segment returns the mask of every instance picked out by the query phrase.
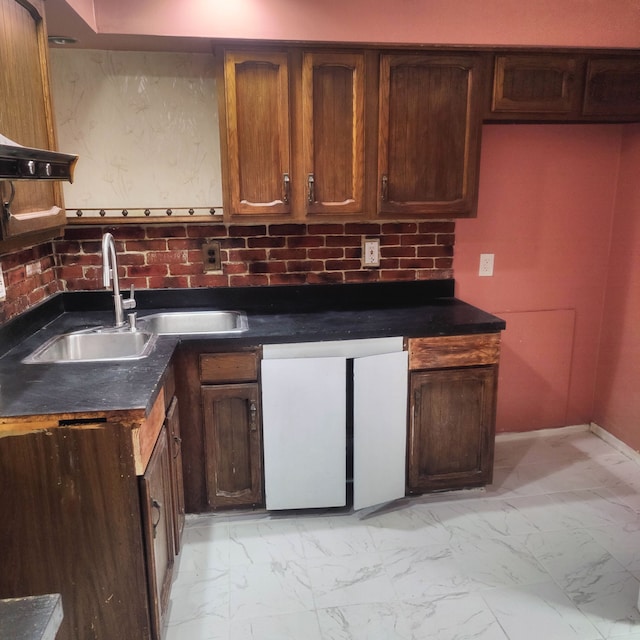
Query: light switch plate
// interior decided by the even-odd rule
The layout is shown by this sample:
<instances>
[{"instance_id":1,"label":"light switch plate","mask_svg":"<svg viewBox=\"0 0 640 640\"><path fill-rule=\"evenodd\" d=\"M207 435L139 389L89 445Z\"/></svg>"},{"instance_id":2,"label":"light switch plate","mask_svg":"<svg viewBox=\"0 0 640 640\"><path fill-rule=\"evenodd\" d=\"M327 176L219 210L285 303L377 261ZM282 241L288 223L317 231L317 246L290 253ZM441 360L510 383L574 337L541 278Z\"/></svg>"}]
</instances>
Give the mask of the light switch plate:
<instances>
[{"instance_id":1,"label":"light switch plate","mask_svg":"<svg viewBox=\"0 0 640 640\"><path fill-rule=\"evenodd\" d=\"M479 276L493 276L494 266L494 254L480 254L479 272L478 273Z\"/></svg>"},{"instance_id":2,"label":"light switch plate","mask_svg":"<svg viewBox=\"0 0 640 640\"><path fill-rule=\"evenodd\" d=\"M5 301L6 299L6 288L5 286L3 273L1 265L0 266L0 301Z\"/></svg>"},{"instance_id":3,"label":"light switch plate","mask_svg":"<svg viewBox=\"0 0 640 640\"><path fill-rule=\"evenodd\" d=\"M364 238L362 248L362 265L365 267L376 267L380 265L380 242L379 238Z\"/></svg>"}]
</instances>

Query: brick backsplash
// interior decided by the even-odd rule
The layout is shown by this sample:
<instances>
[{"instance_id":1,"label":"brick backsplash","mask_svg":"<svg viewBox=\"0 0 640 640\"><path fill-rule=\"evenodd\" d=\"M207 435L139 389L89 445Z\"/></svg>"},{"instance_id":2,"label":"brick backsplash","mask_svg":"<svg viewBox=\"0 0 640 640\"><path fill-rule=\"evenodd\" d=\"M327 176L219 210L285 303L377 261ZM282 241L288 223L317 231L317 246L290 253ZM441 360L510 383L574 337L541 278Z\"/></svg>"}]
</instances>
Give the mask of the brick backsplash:
<instances>
[{"instance_id":1,"label":"brick backsplash","mask_svg":"<svg viewBox=\"0 0 640 640\"><path fill-rule=\"evenodd\" d=\"M61 290L63 285L58 279L52 244L48 242L43 244L0 256L0 263L2 270L7 294L5 302L0 302L0 323L4 322L30 308L51 295Z\"/></svg>"},{"instance_id":2,"label":"brick backsplash","mask_svg":"<svg viewBox=\"0 0 640 640\"><path fill-rule=\"evenodd\" d=\"M261 224L251 225L218 224L148 225L123 225L116 227L72 226L67 228L64 239L55 241L54 249L59 279L66 290L87 290L101 288L100 240L104 231L111 231L115 237L122 287L152 288L285 285L420 280L452 277L455 223L451 221L376 223ZM221 244L222 270L204 273L201 246L206 239L218 240ZM361 249L363 236L380 238L380 267L361 268Z\"/></svg>"},{"instance_id":3,"label":"brick backsplash","mask_svg":"<svg viewBox=\"0 0 640 640\"><path fill-rule=\"evenodd\" d=\"M18 315L58 291L101 289L101 236L107 230L116 237L122 287L152 288L287 285L419 280L453 278L454 221L414 222L282 224L235 225L231 224L120 225L116 226L68 226L64 238L0 256L7 292L6 301L0 303L0 324ZM222 269L218 272L204 273L201 247L206 238L219 240L222 248ZM361 268L362 239L366 236L380 238L381 260L379 268Z\"/></svg>"}]
</instances>

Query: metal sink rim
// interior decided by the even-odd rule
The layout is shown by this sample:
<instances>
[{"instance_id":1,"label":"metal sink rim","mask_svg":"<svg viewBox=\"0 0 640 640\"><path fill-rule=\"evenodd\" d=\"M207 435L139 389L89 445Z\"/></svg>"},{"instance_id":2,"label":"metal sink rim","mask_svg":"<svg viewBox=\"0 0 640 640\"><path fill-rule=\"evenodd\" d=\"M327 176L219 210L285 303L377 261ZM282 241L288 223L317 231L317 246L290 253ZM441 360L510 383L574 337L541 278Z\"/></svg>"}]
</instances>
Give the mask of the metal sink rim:
<instances>
[{"instance_id":1,"label":"metal sink rim","mask_svg":"<svg viewBox=\"0 0 640 640\"><path fill-rule=\"evenodd\" d=\"M249 326L246 312L237 310L196 310L192 311L170 311L160 312L138 317L138 327L159 335L222 335L242 333L248 330ZM206 326L206 322L221 317L230 317L234 319L234 327L218 329ZM176 327L170 328L162 325L169 324L173 320ZM193 325L190 329L189 322Z\"/></svg>"},{"instance_id":2,"label":"metal sink rim","mask_svg":"<svg viewBox=\"0 0 640 640\"><path fill-rule=\"evenodd\" d=\"M21 361L25 364L60 364L90 362L115 362L137 360L147 357L155 346L157 335L147 331L134 331L99 327L95 328L69 332L55 335L42 344ZM133 342L133 348L113 354L114 342ZM86 342L99 343L103 350L96 349L96 345L83 346L75 343L84 343Z\"/></svg>"}]
</instances>

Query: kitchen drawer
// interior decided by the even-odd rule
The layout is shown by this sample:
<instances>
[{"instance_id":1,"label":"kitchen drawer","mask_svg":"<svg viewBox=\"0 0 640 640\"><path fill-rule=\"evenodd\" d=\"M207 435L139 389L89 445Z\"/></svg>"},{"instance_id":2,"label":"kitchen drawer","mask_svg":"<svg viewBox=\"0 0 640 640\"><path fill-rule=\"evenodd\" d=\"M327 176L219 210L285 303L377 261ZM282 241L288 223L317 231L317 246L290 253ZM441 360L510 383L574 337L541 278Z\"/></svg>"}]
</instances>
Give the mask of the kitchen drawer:
<instances>
[{"instance_id":1,"label":"kitchen drawer","mask_svg":"<svg viewBox=\"0 0 640 640\"><path fill-rule=\"evenodd\" d=\"M409 370L415 370L457 367L495 364L499 361L500 344L500 334L495 332L490 334L476 334L457 336L445 336L409 339L408 343L409 359Z\"/></svg>"},{"instance_id":2,"label":"kitchen drawer","mask_svg":"<svg viewBox=\"0 0 640 640\"><path fill-rule=\"evenodd\" d=\"M199 363L200 379L202 383L249 382L258 380L259 351L246 351L248 352L218 353L201 354Z\"/></svg>"}]
</instances>

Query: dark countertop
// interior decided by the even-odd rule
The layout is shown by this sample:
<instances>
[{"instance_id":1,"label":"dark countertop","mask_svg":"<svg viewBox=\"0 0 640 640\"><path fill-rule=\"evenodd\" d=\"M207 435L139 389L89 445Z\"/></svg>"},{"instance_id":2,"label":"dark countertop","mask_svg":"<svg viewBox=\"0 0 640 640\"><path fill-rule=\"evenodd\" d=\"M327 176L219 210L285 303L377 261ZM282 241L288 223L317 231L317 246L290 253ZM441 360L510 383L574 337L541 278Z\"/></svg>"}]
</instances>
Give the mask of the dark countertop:
<instances>
[{"instance_id":1,"label":"dark countertop","mask_svg":"<svg viewBox=\"0 0 640 640\"><path fill-rule=\"evenodd\" d=\"M0 640L55 640L56 635L63 618L62 602L60 594L47 594L45 595L6 599L0 600Z\"/></svg>"},{"instance_id":2,"label":"dark countertop","mask_svg":"<svg viewBox=\"0 0 640 640\"><path fill-rule=\"evenodd\" d=\"M7 351L0 359L0 418L37 415L96 414L118 411L139 412L141 417L148 413L158 393L163 375L180 340L205 339L228 342L230 347L274 343L319 341L394 336L415 337L493 332L505 329L505 321L453 297L453 280L374 285L349 285L191 290L159 290L138 292L138 317L161 311L181 309L244 309L248 314L249 330L241 334L206 336L160 336L152 353L144 359L111 363L22 364L21 360L53 335L87 327L113 324L112 299L108 292L85 292L60 294L22 317L0 328L0 343Z\"/></svg>"}]
</instances>

